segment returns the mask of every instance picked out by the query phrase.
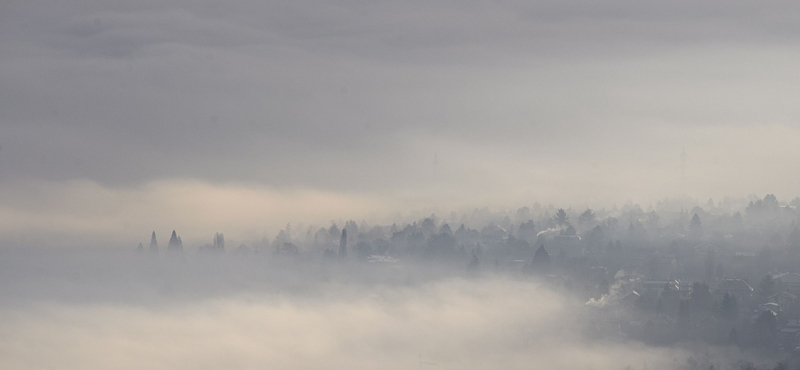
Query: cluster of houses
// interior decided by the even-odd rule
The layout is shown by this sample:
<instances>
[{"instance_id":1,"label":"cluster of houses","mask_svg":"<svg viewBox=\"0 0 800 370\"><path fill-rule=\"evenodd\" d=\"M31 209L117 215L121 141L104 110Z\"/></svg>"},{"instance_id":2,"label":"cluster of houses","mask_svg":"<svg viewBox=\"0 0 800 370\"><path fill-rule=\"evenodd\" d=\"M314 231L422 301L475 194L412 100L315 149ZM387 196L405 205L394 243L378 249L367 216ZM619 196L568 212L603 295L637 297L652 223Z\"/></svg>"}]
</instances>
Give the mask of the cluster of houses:
<instances>
[{"instance_id":1,"label":"cluster of houses","mask_svg":"<svg viewBox=\"0 0 800 370\"><path fill-rule=\"evenodd\" d=\"M471 215L452 215L446 220L431 216L410 224L372 225L347 221L341 230L334 222L329 228L310 228L304 233L292 233L288 225L270 243L267 239L246 249L267 255L322 262L360 264L386 270L395 270L424 260L426 266L463 266L472 273L479 270L524 277L533 276L553 288L565 291L590 308L588 313L597 316L593 335L642 338L656 342L695 339L742 344L772 341L788 350L800 347L800 214L794 206L778 206L773 196L747 206L746 215L726 211L723 204L695 207L691 212L644 211L636 205L598 212L543 208L530 210L524 207L513 214L493 215L477 209ZM213 243L198 249L224 252L223 235L217 234ZM183 250L181 238L173 231L168 250ZM149 250L155 253L158 249L154 232Z\"/></svg>"}]
</instances>

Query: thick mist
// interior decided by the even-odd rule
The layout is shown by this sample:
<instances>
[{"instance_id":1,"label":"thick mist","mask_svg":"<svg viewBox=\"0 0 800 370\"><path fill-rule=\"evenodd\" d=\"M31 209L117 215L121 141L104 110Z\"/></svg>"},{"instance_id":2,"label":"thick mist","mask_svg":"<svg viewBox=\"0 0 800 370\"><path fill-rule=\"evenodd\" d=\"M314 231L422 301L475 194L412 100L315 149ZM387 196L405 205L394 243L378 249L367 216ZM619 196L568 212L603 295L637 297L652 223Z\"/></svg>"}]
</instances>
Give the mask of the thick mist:
<instances>
[{"instance_id":1,"label":"thick mist","mask_svg":"<svg viewBox=\"0 0 800 370\"><path fill-rule=\"evenodd\" d=\"M219 369L281 368L286 369L375 369L439 368L446 369L523 369L544 367L558 369L709 369L738 369L753 365L766 369L788 358L780 352L699 341L679 342L671 345L644 343L636 331L629 331L626 316L634 312L624 302L626 271L618 271L608 292L588 300L577 286L565 285L554 275L530 275L511 266L492 264L488 249L477 264L455 261L403 258L401 263L382 264L355 260L322 260L306 252L295 256L276 253L235 251L224 252L150 252L94 250L15 250L0 252L0 367L18 369L63 368L102 369Z\"/></svg>"},{"instance_id":2,"label":"thick mist","mask_svg":"<svg viewBox=\"0 0 800 370\"><path fill-rule=\"evenodd\" d=\"M371 271L371 266L330 267L324 272L301 262L292 270L278 264L228 256L154 259L146 256L90 253L71 258L60 255L5 255L4 272L0 305L0 367L18 369L62 368L171 369L247 369L251 368L314 369L400 369L433 367L447 369L526 369L531 367L613 369L625 368L672 369L692 355L719 366L729 366L743 357L726 348L656 348L633 342L592 340L588 333L597 324L594 311L567 294L554 291L538 280L514 279L490 273L467 276L460 273L403 268L399 271ZM707 359L712 354L723 356Z\"/></svg>"},{"instance_id":3,"label":"thick mist","mask_svg":"<svg viewBox=\"0 0 800 370\"><path fill-rule=\"evenodd\" d=\"M744 1L554 0L399 1L309 0L80 0L45 3L27 0L0 0L0 369L397 369L800 370L800 72L800 2L783 0Z\"/></svg>"}]
</instances>

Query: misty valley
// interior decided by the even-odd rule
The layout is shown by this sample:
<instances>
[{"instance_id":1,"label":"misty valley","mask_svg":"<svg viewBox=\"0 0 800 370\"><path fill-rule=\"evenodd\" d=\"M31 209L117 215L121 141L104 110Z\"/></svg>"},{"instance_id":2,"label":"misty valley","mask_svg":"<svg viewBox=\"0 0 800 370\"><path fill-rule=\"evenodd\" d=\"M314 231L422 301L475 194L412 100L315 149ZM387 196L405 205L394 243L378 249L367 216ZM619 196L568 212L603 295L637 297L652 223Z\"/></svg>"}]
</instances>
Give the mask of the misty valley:
<instances>
[{"instance_id":1,"label":"misty valley","mask_svg":"<svg viewBox=\"0 0 800 370\"><path fill-rule=\"evenodd\" d=\"M474 0L398 1L376 0L82 0L62 1L0 0L0 370L435 370L800 370L800 68L800 1L794 0Z\"/></svg>"},{"instance_id":2,"label":"misty valley","mask_svg":"<svg viewBox=\"0 0 800 370\"><path fill-rule=\"evenodd\" d=\"M578 210L536 205L511 212L482 210L440 217L434 214L415 221L386 225L352 221L296 231L289 224L274 237L231 245L220 232L209 243L186 246L174 230L165 249L153 231L149 244L123 249L4 248L0 255L0 304L4 362L10 365L33 364L43 367L182 368L250 367L284 368L491 368L704 369L782 369L798 365L800 342L800 234L796 201L785 203L771 195L751 201L739 212L733 199L691 207L668 199L647 211L634 203L610 209Z\"/></svg>"}]
</instances>

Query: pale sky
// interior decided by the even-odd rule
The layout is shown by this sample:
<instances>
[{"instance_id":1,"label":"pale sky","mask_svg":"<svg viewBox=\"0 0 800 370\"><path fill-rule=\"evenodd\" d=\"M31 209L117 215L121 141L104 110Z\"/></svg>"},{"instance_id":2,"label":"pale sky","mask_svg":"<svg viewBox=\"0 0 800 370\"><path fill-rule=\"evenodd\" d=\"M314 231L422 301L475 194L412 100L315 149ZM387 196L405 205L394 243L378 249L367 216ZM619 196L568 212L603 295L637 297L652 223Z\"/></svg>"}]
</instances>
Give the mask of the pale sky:
<instances>
[{"instance_id":1,"label":"pale sky","mask_svg":"<svg viewBox=\"0 0 800 370\"><path fill-rule=\"evenodd\" d=\"M0 3L0 242L63 245L145 242L154 228L164 238L177 228L185 240L202 240L219 231L242 238L273 234L288 222L326 223L333 219L388 219L391 214L421 209L459 210L474 207L515 208L537 202L569 206L610 206L630 200L644 204L684 192L695 198L774 193L784 201L800 195L800 5L795 1L409 1L88 1L48 2L11 0ZM686 188L680 189L680 152L687 148Z\"/></svg>"}]
</instances>

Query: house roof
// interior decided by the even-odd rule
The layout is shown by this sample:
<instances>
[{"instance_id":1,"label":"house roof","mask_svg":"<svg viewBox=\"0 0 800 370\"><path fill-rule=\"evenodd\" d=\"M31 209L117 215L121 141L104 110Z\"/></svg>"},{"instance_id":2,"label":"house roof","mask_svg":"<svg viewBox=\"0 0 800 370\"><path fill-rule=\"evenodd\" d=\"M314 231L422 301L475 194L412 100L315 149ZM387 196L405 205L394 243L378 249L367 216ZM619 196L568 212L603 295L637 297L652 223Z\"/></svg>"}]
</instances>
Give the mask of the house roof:
<instances>
[{"instance_id":1,"label":"house roof","mask_svg":"<svg viewBox=\"0 0 800 370\"><path fill-rule=\"evenodd\" d=\"M779 273L781 274L776 274L772 276L773 279L778 281L782 283L800 283L800 274L794 273Z\"/></svg>"},{"instance_id":2,"label":"house roof","mask_svg":"<svg viewBox=\"0 0 800 370\"><path fill-rule=\"evenodd\" d=\"M748 290L752 292L753 288L748 285L744 280L738 279L728 278L720 282L715 289L728 290L726 291L741 290Z\"/></svg>"},{"instance_id":3,"label":"house roof","mask_svg":"<svg viewBox=\"0 0 800 370\"><path fill-rule=\"evenodd\" d=\"M396 263L399 261L393 257L384 255L370 255L367 260L371 263Z\"/></svg>"},{"instance_id":4,"label":"house roof","mask_svg":"<svg viewBox=\"0 0 800 370\"><path fill-rule=\"evenodd\" d=\"M781 292L776 294L775 294L767 298L771 299L780 297L787 298L793 300L799 299L798 298L798 296L792 293L784 291Z\"/></svg>"},{"instance_id":5,"label":"house roof","mask_svg":"<svg viewBox=\"0 0 800 370\"><path fill-rule=\"evenodd\" d=\"M635 291L632 291L632 292L624 296L619 299L620 302L635 302L640 296L640 294Z\"/></svg>"},{"instance_id":6,"label":"house roof","mask_svg":"<svg viewBox=\"0 0 800 370\"><path fill-rule=\"evenodd\" d=\"M659 236L657 237L660 238L685 238L685 235L677 232L675 231L670 231L666 233Z\"/></svg>"}]
</instances>

